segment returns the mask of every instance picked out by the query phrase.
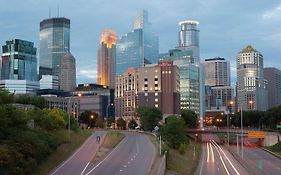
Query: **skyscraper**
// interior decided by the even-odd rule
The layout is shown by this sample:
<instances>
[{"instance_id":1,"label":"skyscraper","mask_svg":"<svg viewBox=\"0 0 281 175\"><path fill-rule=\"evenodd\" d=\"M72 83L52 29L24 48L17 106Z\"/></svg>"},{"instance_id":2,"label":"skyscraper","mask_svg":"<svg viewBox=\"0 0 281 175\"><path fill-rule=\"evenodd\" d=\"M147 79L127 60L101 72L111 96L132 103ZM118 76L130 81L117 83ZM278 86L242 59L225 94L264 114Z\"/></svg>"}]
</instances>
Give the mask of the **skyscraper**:
<instances>
[{"instance_id":1,"label":"skyscraper","mask_svg":"<svg viewBox=\"0 0 281 175\"><path fill-rule=\"evenodd\" d=\"M61 81L61 67L62 61L64 54L70 52L70 20L66 18L61 18L57 17L59 18L52 18L46 19L40 22L40 42L39 65L39 74L42 75L51 75L58 76L59 82ZM60 82L59 84L59 89L61 89L60 85L62 84Z\"/></svg>"},{"instance_id":2,"label":"skyscraper","mask_svg":"<svg viewBox=\"0 0 281 175\"><path fill-rule=\"evenodd\" d=\"M34 47L34 43L27 41L18 39L14 39L9 41L6 41L6 45L2 45L2 56L0 61L1 65L0 64L1 72L1 78L0 87L7 89L12 92L19 93L36 93L33 91L39 88L37 69L37 60L36 53L37 49Z\"/></svg>"},{"instance_id":3,"label":"skyscraper","mask_svg":"<svg viewBox=\"0 0 281 175\"><path fill-rule=\"evenodd\" d=\"M133 31L128 33L124 35L117 41L116 48L116 74L119 75L123 74L130 67L138 67L143 66L147 63L157 63L158 59L159 50L158 41L158 37L153 34L151 27L151 25L148 20L148 15L147 11L143 10L141 14L137 16L137 17L133 22Z\"/></svg>"},{"instance_id":4,"label":"skyscraper","mask_svg":"<svg viewBox=\"0 0 281 175\"><path fill-rule=\"evenodd\" d=\"M266 81L267 79L268 85L268 108L271 108L277 106L281 104L281 70L278 69L273 67L267 67L265 68L264 69L264 74Z\"/></svg>"},{"instance_id":5,"label":"skyscraper","mask_svg":"<svg viewBox=\"0 0 281 175\"><path fill-rule=\"evenodd\" d=\"M199 29L198 31L197 26L199 23L198 21L190 20L186 20L188 21L183 21L179 22L180 29L179 34L179 48L192 51L192 57L195 58L195 62L199 62L200 57L199 44Z\"/></svg>"},{"instance_id":6,"label":"skyscraper","mask_svg":"<svg viewBox=\"0 0 281 175\"><path fill-rule=\"evenodd\" d=\"M97 77L98 84L102 85L109 86L109 88L114 89L115 87L115 77L116 69L115 71L116 65L116 43L117 37L116 33L109 29L105 29L102 33L100 41L100 45L98 51L98 79Z\"/></svg>"},{"instance_id":7,"label":"skyscraper","mask_svg":"<svg viewBox=\"0 0 281 175\"><path fill-rule=\"evenodd\" d=\"M70 52L66 52L68 53L65 53L61 62L60 79L60 83L59 81L60 87L60 89L66 91L74 91L76 86L76 68L75 59L71 53Z\"/></svg>"},{"instance_id":8,"label":"skyscraper","mask_svg":"<svg viewBox=\"0 0 281 175\"><path fill-rule=\"evenodd\" d=\"M237 108L240 108L242 106L243 110L260 110L264 111L268 108L267 99L267 82L264 78L263 57L261 53L256 50L251 46L248 46L238 53L237 58Z\"/></svg>"},{"instance_id":9,"label":"skyscraper","mask_svg":"<svg viewBox=\"0 0 281 175\"><path fill-rule=\"evenodd\" d=\"M179 39L179 45L174 49L169 50L169 52L164 54L160 54L160 59L168 60L172 60L179 68L180 78L180 105L181 109L189 109L194 111L203 118L204 112L204 85L203 78L204 76L202 72L203 68L200 62L199 45L199 31L197 28L198 23L200 22L188 20L186 21L179 22L180 29L179 34L178 41Z\"/></svg>"},{"instance_id":10,"label":"skyscraper","mask_svg":"<svg viewBox=\"0 0 281 175\"><path fill-rule=\"evenodd\" d=\"M228 61L227 62L224 58L216 57L218 58L206 59L205 60L204 64L203 62L204 67L205 77L205 86L209 86L210 88L210 97L209 104L206 104L206 108L209 110L218 110L227 112L231 112L234 110L232 110L234 106L232 105L233 103L232 98L233 90L230 84L230 65Z\"/></svg>"}]
</instances>

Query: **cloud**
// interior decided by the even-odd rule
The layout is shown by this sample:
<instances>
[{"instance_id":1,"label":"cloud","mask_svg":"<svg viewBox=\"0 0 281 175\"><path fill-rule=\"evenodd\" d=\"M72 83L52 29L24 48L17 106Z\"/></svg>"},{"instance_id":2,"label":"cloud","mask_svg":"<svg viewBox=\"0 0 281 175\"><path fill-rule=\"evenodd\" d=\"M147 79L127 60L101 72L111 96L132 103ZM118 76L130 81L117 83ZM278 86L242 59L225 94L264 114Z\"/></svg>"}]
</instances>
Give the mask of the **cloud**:
<instances>
[{"instance_id":1,"label":"cloud","mask_svg":"<svg viewBox=\"0 0 281 175\"><path fill-rule=\"evenodd\" d=\"M77 74L77 77L81 78L85 77L84 78L96 79L97 77L97 71L96 70L88 69L82 69L84 70L79 70Z\"/></svg>"}]
</instances>

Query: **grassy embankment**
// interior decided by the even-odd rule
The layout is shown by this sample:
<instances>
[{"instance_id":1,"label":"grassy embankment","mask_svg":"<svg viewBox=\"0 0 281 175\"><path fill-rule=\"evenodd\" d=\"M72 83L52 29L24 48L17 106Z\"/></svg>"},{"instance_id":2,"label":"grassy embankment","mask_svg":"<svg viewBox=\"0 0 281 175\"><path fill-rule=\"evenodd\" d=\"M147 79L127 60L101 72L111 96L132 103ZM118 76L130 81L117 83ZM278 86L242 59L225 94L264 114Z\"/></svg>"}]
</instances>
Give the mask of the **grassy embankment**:
<instances>
[{"instance_id":1,"label":"grassy embankment","mask_svg":"<svg viewBox=\"0 0 281 175\"><path fill-rule=\"evenodd\" d=\"M281 156L281 141L279 141L279 142L272 146L266 148L273 152Z\"/></svg>"},{"instance_id":2,"label":"grassy embankment","mask_svg":"<svg viewBox=\"0 0 281 175\"><path fill-rule=\"evenodd\" d=\"M182 155L180 154L178 150L170 149L169 152L167 163L167 169L173 172L175 172L179 173L183 175L193 175L195 172L199 163L200 156L201 150L201 144L193 141L194 140L190 140L190 142L188 146L187 147L186 152Z\"/></svg>"},{"instance_id":3,"label":"grassy embankment","mask_svg":"<svg viewBox=\"0 0 281 175\"><path fill-rule=\"evenodd\" d=\"M68 136L68 131L66 130L61 130L56 133L56 136L60 139L58 140L63 140L64 143L59 146L55 151L42 162L40 164L34 171L34 175L42 174L46 174L56 167L57 166L63 161L65 160L73 154L84 142L92 133L92 130L83 130L76 132L72 132L70 137L71 139L69 143Z\"/></svg>"}]
</instances>

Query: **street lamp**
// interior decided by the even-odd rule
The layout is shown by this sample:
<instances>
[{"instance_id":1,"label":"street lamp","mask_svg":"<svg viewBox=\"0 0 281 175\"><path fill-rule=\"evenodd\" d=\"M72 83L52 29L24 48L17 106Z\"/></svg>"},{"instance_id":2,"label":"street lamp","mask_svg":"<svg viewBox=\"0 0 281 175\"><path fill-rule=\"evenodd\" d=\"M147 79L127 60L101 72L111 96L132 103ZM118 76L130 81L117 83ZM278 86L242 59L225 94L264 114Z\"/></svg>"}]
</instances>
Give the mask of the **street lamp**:
<instances>
[{"instance_id":1,"label":"street lamp","mask_svg":"<svg viewBox=\"0 0 281 175\"><path fill-rule=\"evenodd\" d=\"M241 117L241 154L242 160L244 156L243 155L243 105L241 102L241 113L240 111Z\"/></svg>"},{"instance_id":2,"label":"street lamp","mask_svg":"<svg viewBox=\"0 0 281 175\"><path fill-rule=\"evenodd\" d=\"M90 128L92 128L92 121L94 117L92 114L90 117L91 118L90 121Z\"/></svg>"},{"instance_id":3,"label":"street lamp","mask_svg":"<svg viewBox=\"0 0 281 175\"><path fill-rule=\"evenodd\" d=\"M254 109L253 108L253 103L254 103L251 99L249 102L250 106L250 110Z\"/></svg>"},{"instance_id":4,"label":"street lamp","mask_svg":"<svg viewBox=\"0 0 281 175\"><path fill-rule=\"evenodd\" d=\"M229 147L229 142L230 138L229 133L230 126L229 126L231 122L230 123L229 117L229 113L231 113L232 109L233 101L230 101L230 107L229 111L227 115L227 131L228 141L228 145Z\"/></svg>"},{"instance_id":5,"label":"street lamp","mask_svg":"<svg viewBox=\"0 0 281 175\"><path fill-rule=\"evenodd\" d=\"M109 106L113 106L113 103L109 103L106 108L106 118L108 118L108 110Z\"/></svg>"},{"instance_id":6,"label":"street lamp","mask_svg":"<svg viewBox=\"0 0 281 175\"><path fill-rule=\"evenodd\" d=\"M68 100L68 104L70 111L68 113L68 136L70 142L70 113L72 113L72 108L70 104L71 99L75 96L73 95L71 96L70 96ZM83 95L81 93L80 92L78 95L79 97ZM77 111L78 115L79 115L79 114ZM78 122L79 124L79 121Z\"/></svg>"}]
</instances>

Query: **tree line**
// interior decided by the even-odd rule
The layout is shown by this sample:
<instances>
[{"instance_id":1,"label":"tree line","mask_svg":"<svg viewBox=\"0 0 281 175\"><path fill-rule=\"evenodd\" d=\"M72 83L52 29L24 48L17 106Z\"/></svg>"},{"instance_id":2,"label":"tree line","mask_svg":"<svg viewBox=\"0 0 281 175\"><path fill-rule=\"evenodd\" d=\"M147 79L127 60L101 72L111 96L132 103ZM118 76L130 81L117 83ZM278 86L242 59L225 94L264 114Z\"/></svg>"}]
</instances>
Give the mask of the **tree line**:
<instances>
[{"instance_id":1,"label":"tree line","mask_svg":"<svg viewBox=\"0 0 281 175\"><path fill-rule=\"evenodd\" d=\"M0 89L0 174L7 175L16 175L31 174L32 170L61 144L68 141L67 139L62 137L58 133L64 130L68 127L68 116L65 111L58 109L46 109L46 102L42 97L24 96L16 96ZM32 104L36 107L30 110L26 110L15 107L12 103L16 103ZM76 131L78 130L78 126L71 116L71 130Z\"/></svg>"}]
</instances>

